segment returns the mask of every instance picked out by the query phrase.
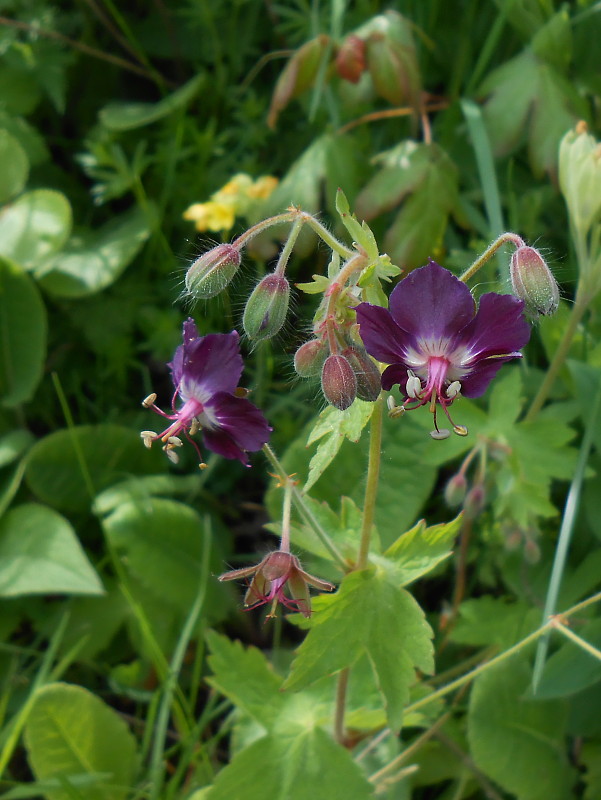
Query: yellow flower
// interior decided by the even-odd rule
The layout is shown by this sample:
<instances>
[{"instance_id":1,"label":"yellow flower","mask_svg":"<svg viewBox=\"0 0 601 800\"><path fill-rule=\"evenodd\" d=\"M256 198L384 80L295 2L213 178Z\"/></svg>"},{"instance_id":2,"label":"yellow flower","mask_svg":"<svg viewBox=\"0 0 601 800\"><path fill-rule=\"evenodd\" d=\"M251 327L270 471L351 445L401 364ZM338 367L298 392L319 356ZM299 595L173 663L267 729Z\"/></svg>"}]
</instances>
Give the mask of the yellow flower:
<instances>
[{"instance_id":1,"label":"yellow flower","mask_svg":"<svg viewBox=\"0 0 601 800\"><path fill-rule=\"evenodd\" d=\"M248 196L254 199L267 199L272 193L276 187L279 181L276 177L267 175L259 178L247 189Z\"/></svg>"},{"instance_id":2,"label":"yellow flower","mask_svg":"<svg viewBox=\"0 0 601 800\"><path fill-rule=\"evenodd\" d=\"M218 201L231 200L235 200L246 193L252 184L252 178L247 174L243 173L239 173L232 178L220 189L212 195L212 199Z\"/></svg>"},{"instance_id":3,"label":"yellow flower","mask_svg":"<svg viewBox=\"0 0 601 800\"><path fill-rule=\"evenodd\" d=\"M197 203L190 206L183 214L183 218L194 222L197 231L202 232L208 230L214 232L230 230L233 226L235 219L235 209L231 204L220 202L210 201L206 203Z\"/></svg>"}]
</instances>

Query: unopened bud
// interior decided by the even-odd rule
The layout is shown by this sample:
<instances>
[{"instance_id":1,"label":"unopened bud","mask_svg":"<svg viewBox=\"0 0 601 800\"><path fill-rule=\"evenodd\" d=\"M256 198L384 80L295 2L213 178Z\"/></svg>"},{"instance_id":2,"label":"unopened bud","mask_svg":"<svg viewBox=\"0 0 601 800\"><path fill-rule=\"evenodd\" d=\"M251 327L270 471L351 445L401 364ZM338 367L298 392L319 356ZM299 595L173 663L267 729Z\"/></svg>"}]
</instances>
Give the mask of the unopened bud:
<instances>
[{"instance_id":1,"label":"unopened bud","mask_svg":"<svg viewBox=\"0 0 601 800\"><path fill-rule=\"evenodd\" d=\"M408 103L416 109L421 91L420 74L412 31L412 23L397 12L390 11L385 14L374 18L372 22L372 31L367 38L366 60L376 93L394 105L402 105Z\"/></svg>"},{"instance_id":2,"label":"unopened bud","mask_svg":"<svg viewBox=\"0 0 601 800\"><path fill-rule=\"evenodd\" d=\"M350 364L355 374L357 385L357 397L362 400L369 402L374 402L378 399L382 387L381 382L381 375L375 363L364 349L356 345L352 345L344 350L342 354Z\"/></svg>"},{"instance_id":3,"label":"unopened bud","mask_svg":"<svg viewBox=\"0 0 601 800\"><path fill-rule=\"evenodd\" d=\"M354 84L358 82L365 69L366 65L365 51L366 49L365 41L356 35L352 34L345 38L336 56L335 64L337 73L344 79Z\"/></svg>"},{"instance_id":4,"label":"unopened bud","mask_svg":"<svg viewBox=\"0 0 601 800\"><path fill-rule=\"evenodd\" d=\"M357 380L355 374L348 360L340 354L329 355L323 366L321 380L323 394L329 403L340 410L346 410L354 401L357 394Z\"/></svg>"},{"instance_id":5,"label":"unopened bud","mask_svg":"<svg viewBox=\"0 0 601 800\"><path fill-rule=\"evenodd\" d=\"M534 248L526 246L521 246L513 253L511 258L510 273L513 291L516 296L524 301L526 310L535 315L551 315L556 312L559 304L559 287L548 266L538 251Z\"/></svg>"},{"instance_id":6,"label":"unopened bud","mask_svg":"<svg viewBox=\"0 0 601 800\"><path fill-rule=\"evenodd\" d=\"M586 123L580 122L574 130L568 132L561 141L559 153L559 183L567 204L573 226L584 237L590 229L601 217L601 147L594 137L588 133Z\"/></svg>"},{"instance_id":7,"label":"unopened bud","mask_svg":"<svg viewBox=\"0 0 601 800\"><path fill-rule=\"evenodd\" d=\"M322 369L328 350L327 346L323 340L315 339L302 344L294 355L294 366L295 370L299 376L304 378L315 377L321 373Z\"/></svg>"},{"instance_id":8,"label":"unopened bud","mask_svg":"<svg viewBox=\"0 0 601 800\"><path fill-rule=\"evenodd\" d=\"M240 251L231 244L224 243L213 248L196 259L186 273L185 282L187 293L196 299L208 299L214 297L227 287L239 268L241 261Z\"/></svg>"},{"instance_id":9,"label":"unopened bud","mask_svg":"<svg viewBox=\"0 0 601 800\"><path fill-rule=\"evenodd\" d=\"M246 304L243 317L243 327L250 340L258 341L270 338L279 332L285 320L289 303L290 287L286 278L282 275L274 273L264 277L254 289Z\"/></svg>"},{"instance_id":10,"label":"unopened bud","mask_svg":"<svg viewBox=\"0 0 601 800\"><path fill-rule=\"evenodd\" d=\"M486 493L483 484L479 483L473 486L466 495L464 503L464 508L465 514L468 519L475 519L481 512L484 509L486 501Z\"/></svg>"},{"instance_id":11,"label":"unopened bud","mask_svg":"<svg viewBox=\"0 0 601 800\"><path fill-rule=\"evenodd\" d=\"M456 507L462 504L466 495L468 483L465 477L462 473L456 473L448 482L444 491L445 502L451 507Z\"/></svg>"},{"instance_id":12,"label":"unopened bud","mask_svg":"<svg viewBox=\"0 0 601 800\"><path fill-rule=\"evenodd\" d=\"M533 539L527 538L524 544L524 557L527 562L531 564L536 564L540 559L541 553L539 544Z\"/></svg>"}]
</instances>

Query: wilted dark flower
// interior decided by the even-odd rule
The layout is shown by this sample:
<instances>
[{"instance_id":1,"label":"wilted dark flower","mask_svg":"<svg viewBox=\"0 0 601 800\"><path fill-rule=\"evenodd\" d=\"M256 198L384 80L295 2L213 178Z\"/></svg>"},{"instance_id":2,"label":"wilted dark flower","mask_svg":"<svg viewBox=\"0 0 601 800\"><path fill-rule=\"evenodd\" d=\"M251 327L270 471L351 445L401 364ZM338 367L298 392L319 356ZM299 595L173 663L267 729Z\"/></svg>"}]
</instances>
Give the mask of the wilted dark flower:
<instances>
[{"instance_id":1,"label":"wilted dark flower","mask_svg":"<svg viewBox=\"0 0 601 800\"><path fill-rule=\"evenodd\" d=\"M309 574L302 569L298 558L286 551L280 550L269 553L258 565L227 572L218 577L221 582L253 576L244 599L245 606L252 608L272 602L272 606L269 617L275 616L275 609L278 603L291 610L299 612L306 617L311 616L311 604L309 592L309 585L322 591L332 591L335 587L331 584ZM291 598L283 592L287 584Z\"/></svg>"},{"instance_id":2,"label":"wilted dark flower","mask_svg":"<svg viewBox=\"0 0 601 800\"><path fill-rule=\"evenodd\" d=\"M529 341L530 329L523 315L524 303L513 295L483 294L478 307L466 285L433 260L427 265L414 271L397 285L390 295L390 310L366 303L360 304L356 310L362 339L368 352L376 359L389 365L382 375L382 387L387 390L398 383L406 398L404 405L408 410L428 404L434 416L433 438L447 438L449 431L439 429L436 419L437 405L441 406L457 434L466 435L467 429L452 422L448 408L459 394L472 398L482 395L502 364L511 359L521 357L520 349Z\"/></svg>"},{"instance_id":3,"label":"wilted dark flower","mask_svg":"<svg viewBox=\"0 0 601 800\"><path fill-rule=\"evenodd\" d=\"M183 444L178 435L183 432L187 438L202 429L205 444L211 450L229 459L239 459L243 464L248 465L247 451L257 451L268 441L271 430L261 412L250 401L235 394L243 368L243 362L239 350L239 334L234 331L228 334L211 334L200 337L193 319L189 318L183 325L183 344L176 349L173 360L169 365L175 389L172 405L173 413L168 415L155 405L156 394L150 395L142 404L173 422L161 433L143 431L141 435L148 448L159 438L164 444L164 450L171 460L178 461L175 449ZM179 409L175 408L178 397L184 403ZM200 452L196 444L192 442L201 458Z\"/></svg>"}]
</instances>

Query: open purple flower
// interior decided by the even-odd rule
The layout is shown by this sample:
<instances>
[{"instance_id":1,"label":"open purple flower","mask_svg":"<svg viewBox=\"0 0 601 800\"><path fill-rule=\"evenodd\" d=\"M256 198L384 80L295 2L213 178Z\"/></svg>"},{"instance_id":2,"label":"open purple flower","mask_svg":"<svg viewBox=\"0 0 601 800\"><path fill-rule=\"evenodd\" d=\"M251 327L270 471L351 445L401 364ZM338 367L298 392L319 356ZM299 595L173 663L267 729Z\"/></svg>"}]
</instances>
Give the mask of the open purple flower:
<instances>
[{"instance_id":1,"label":"open purple flower","mask_svg":"<svg viewBox=\"0 0 601 800\"><path fill-rule=\"evenodd\" d=\"M469 398L482 395L502 364L511 359L521 357L520 349L529 341L530 328L523 315L524 303L513 295L483 294L478 308L467 286L447 270L431 260L427 265L414 271L397 285L390 296L389 310L364 302L356 310L362 339L369 354L378 360L389 365L382 375L382 387L387 390L398 383L405 396L404 408L411 409L428 404L434 416L433 438L447 438L449 431L439 429L436 418L437 406L441 406L456 433L466 435L467 429L452 422L448 408L460 393Z\"/></svg>"},{"instance_id":2,"label":"open purple flower","mask_svg":"<svg viewBox=\"0 0 601 800\"><path fill-rule=\"evenodd\" d=\"M201 462L200 467L204 466L199 448L189 437L202 429L205 444L212 451L230 459L239 459L243 464L248 465L247 451L257 451L268 441L271 430L261 412L245 398L238 396L237 386L243 369L243 362L239 350L239 334L233 330L230 334L211 334L200 337L193 319L189 318L183 325L183 344L176 349L170 368L175 391L172 401L172 414L167 414L155 405L156 394L151 394L142 404L173 422L159 434L152 431L143 431L141 435L148 448L158 439L164 443L163 449L172 461L177 462L176 448L182 444L179 434L183 432L197 450ZM183 404L177 410L176 403L179 397Z\"/></svg>"}]
</instances>

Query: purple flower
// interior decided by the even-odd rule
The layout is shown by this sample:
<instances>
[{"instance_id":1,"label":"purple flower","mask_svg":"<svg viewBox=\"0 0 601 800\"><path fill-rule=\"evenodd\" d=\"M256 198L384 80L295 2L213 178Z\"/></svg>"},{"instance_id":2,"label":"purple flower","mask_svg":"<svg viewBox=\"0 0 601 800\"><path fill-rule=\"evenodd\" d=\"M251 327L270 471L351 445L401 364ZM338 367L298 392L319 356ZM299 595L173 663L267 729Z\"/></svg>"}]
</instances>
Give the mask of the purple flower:
<instances>
[{"instance_id":1,"label":"purple flower","mask_svg":"<svg viewBox=\"0 0 601 800\"><path fill-rule=\"evenodd\" d=\"M239 350L239 334L233 330L230 334L211 334L200 337L193 319L189 318L183 325L183 344L176 349L173 360L169 365L175 390L172 402L173 414L167 414L155 405L156 394L151 394L142 404L173 422L162 432L144 431L141 435L148 447L159 438L164 444L163 449L173 462L177 462L176 448L182 445L179 434L183 432L197 450L203 467L202 457L197 445L189 437L202 429L205 445L212 451L230 459L237 459L248 466L247 451L257 451L268 441L271 430L261 412L245 398L239 396L238 383L244 366ZM183 402L180 408L175 408L178 398Z\"/></svg>"},{"instance_id":2,"label":"purple flower","mask_svg":"<svg viewBox=\"0 0 601 800\"><path fill-rule=\"evenodd\" d=\"M478 308L466 285L431 259L427 265L414 271L397 285L390 296L389 310L364 302L356 310L362 339L369 354L376 359L389 365L382 375L382 387L387 390L398 383L405 396L404 408L411 409L428 404L434 416L433 438L445 438L450 432L438 428L436 417L437 405L441 406L457 434L466 435L466 427L453 424L448 408L459 394L472 398L482 395L502 364L511 359L521 357L520 349L529 341L530 328L523 315L524 303L512 295L489 293L482 295Z\"/></svg>"},{"instance_id":3,"label":"purple flower","mask_svg":"<svg viewBox=\"0 0 601 800\"><path fill-rule=\"evenodd\" d=\"M253 576L244 600L245 606L253 608L269 603L273 604L267 618L275 616L275 609L278 603L291 610L299 612L306 617L311 616L311 604L308 585L323 591L332 591L335 587L330 583L311 575L303 570L297 557L282 549L270 553L257 565L224 573L219 578L220 582ZM284 591L286 584L292 597L287 597Z\"/></svg>"}]
</instances>

